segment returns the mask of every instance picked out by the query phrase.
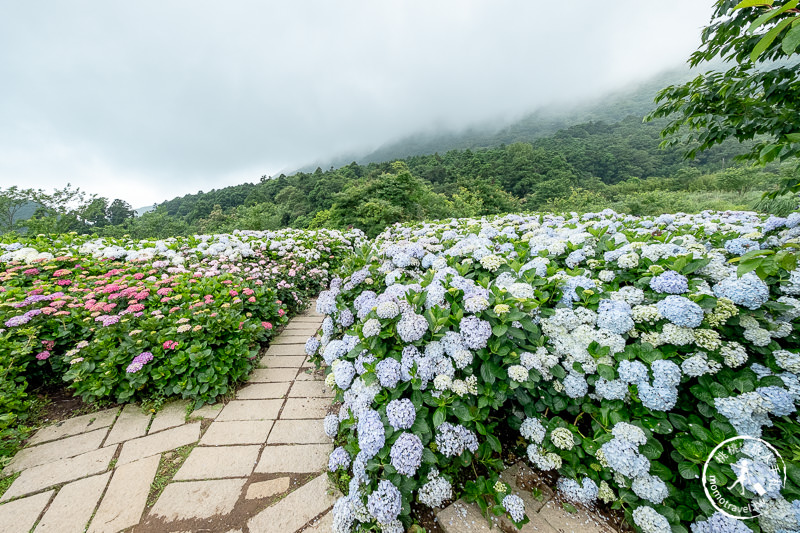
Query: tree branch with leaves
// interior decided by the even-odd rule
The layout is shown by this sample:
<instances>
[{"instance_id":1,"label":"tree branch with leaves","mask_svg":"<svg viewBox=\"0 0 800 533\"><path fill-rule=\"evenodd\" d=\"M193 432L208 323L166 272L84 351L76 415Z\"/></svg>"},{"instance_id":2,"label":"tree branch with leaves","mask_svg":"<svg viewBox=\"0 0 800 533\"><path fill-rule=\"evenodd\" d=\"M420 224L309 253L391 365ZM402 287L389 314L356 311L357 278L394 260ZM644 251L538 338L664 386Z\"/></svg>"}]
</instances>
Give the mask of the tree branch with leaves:
<instances>
[{"instance_id":1,"label":"tree branch with leaves","mask_svg":"<svg viewBox=\"0 0 800 533\"><path fill-rule=\"evenodd\" d=\"M686 83L665 88L657 96L658 107L644 119L666 118L669 122L662 132L664 146L691 144L685 155L691 159L699 152L730 139L755 142L748 151L738 156L739 160L763 165L773 161L793 161L800 158L800 82L798 68L800 45L800 13L797 0L783 2L746 0L741 2L718 0L710 24L702 31L702 45L688 60L692 68L719 58L731 67L724 71L709 71ZM800 163L793 175L786 178L771 196L800 191Z\"/></svg>"}]
</instances>

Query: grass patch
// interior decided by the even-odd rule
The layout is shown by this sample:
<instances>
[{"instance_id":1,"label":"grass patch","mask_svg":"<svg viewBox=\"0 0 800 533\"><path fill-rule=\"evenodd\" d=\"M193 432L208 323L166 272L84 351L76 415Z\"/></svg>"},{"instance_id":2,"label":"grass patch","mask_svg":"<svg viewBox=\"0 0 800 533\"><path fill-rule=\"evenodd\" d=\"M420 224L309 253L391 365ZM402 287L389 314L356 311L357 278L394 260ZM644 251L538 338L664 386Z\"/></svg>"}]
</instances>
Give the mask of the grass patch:
<instances>
[{"instance_id":1,"label":"grass patch","mask_svg":"<svg viewBox=\"0 0 800 533\"><path fill-rule=\"evenodd\" d=\"M165 488L185 461L192 450L196 447L196 443L177 448L172 451L163 453L161 457L157 473L151 485L147 501L148 508L153 506Z\"/></svg>"},{"instance_id":2,"label":"grass patch","mask_svg":"<svg viewBox=\"0 0 800 533\"><path fill-rule=\"evenodd\" d=\"M7 490L11 485L19 476L21 472L17 472L15 473L0 479L0 497L2 497Z\"/></svg>"}]
</instances>

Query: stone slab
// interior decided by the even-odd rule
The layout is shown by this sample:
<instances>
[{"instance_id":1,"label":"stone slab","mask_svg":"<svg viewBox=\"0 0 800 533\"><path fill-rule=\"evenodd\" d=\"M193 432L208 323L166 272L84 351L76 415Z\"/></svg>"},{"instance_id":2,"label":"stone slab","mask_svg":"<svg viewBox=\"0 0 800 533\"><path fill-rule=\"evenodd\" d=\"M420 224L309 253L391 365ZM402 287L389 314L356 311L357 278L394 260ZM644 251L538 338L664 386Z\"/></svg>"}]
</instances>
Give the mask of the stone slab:
<instances>
[{"instance_id":1,"label":"stone slab","mask_svg":"<svg viewBox=\"0 0 800 533\"><path fill-rule=\"evenodd\" d=\"M334 393L330 388L326 387L324 381L313 381L315 380L301 381L299 380L294 382L288 396L294 398L301 397L334 398Z\"/></svg>"},{"instance_id":2,"label":"stone slab","mask_svg":"<svg viewBox=\"0 0 800 533\"><path fill-rule=\"evenodd\" d=\"M151 424L148 434L152 434L162 430L178 426L186 423L186 412L189 401L175 401L164 406L155 416Z\"/></svg>"},{"instance_id":3,"label":"stone slab","mask_svg":"<svg viewBox=\"0 0 800 533\"><path fill-rule=\"evenodd\" d=\"M111 431L106 439L105 446L122 442L143 436L146 434L150 422L151 414L146 414L142 413L141 408L134 404L129 404L124 407Z\"/></svg>"},{"instance_id":4,"label":"stone slab","mask_svg":"<svg viewBox=\"0 0 800 533\"><path fill-rule=\"evenodd\" d=\"M263 449L259 463L255 468L255 472L268 474L277 473L313 473L322 471L327 468L329 454L333 448L332 444L321 445L313 444L311 445L285 445L267 446Z\"/></svg>"},{"instance_id":5,"label":"stone slab","mask_svg":"<svg viewBox=\"0 0 800 533\"><path fill-rule=\"evenodd\" d=\"M290 334L287 332L283 332L283 333L271 341L271 345L275 346L278 345L300 345L304 348L307 341L310 335L298 334Z\"/></svg>"},{"instance_id":6,"label":"stone slab","mask_svg":"<svg viewBox=\"0 0 800 533\"><path fill-rule=\"evenodd\" d=\"M229 514L234 508L247 479L228 479L201 481L175 482L168 485L164 490L151 511L151 515L161 517L168 521L195 519L207 519L214 516ZM261 531L281 531L267 528Z\"/></svg>"},{"instance_id":7,"label":"stone slab","mask_svg":"<svg viewBox=\"0 0 800 533\"><path fill-rule=\"evenodd\" d=\"M248 521L249 531L281 531L289 532L296 531L318 515L330 509L336 500L336 496L329 483L327 474L322 474L299 488L258 514Z\"/></svg>"},{"instance_id":8,"label":"stone slab","mask_svg":"<svg viewBox=\"0 0 800 533\"><path fill-rule=\"evenodd\" d=\"M286 492L290 486L290 477L281 477L265 481L253 483L248 487L246 494L246 499L259 499L268 498Z\"/></svg>"},{"instance_id":9,"label":"stone slab","mask_svg":"<svg viewBox=\"0 0 800 533\"><path fill-rule=\"evenodd\" d=\"M272 428L273 422L269 420L260 421L256 420L254 421L214 421L209 427L201 439L200 444L204 446L213 446L243 444L262 444L266 442L270 429Z\"/></svg>"},{"instance_id":10,"label":"stone slab","mask_svg":"<svg viewBox=\"0 0 800 533\"><path fill-rule=\"evenodd\" d=\"M54 492L53 490L43 493L16 500L16 501L0 505L0 524L4 533L28 533L49 501Z\"/></svg>"},{"instance_id":11,"label":"stone slab","mask_svg":"<svg viewBox=\"0 0 800 533\"><path fill-rule=\"evenodd\" d=\"M530 517L534 513L538 512L548 500L552 498L553 492L529 466L521 461L503 471L500 476L501 480L509 485L511 489L511 493L520 497L524 502L526 511ZM541 492L541 499L534 498L532 491L534 487L538 488Z\"/></svg>"},{"instance_id":12,"label":"stone slab","mask_svg":"<svg viewBox=\"0 0 800 533\"><path fill-rule=\"evenodd\" d=\"M200 437L200 421L166 430L141 438L128 441L124 443L117 464L121 465L133 462L142 458L151 456L196 442Z\"/></svg>"},{"instance_id":13,"label":"stone slab","mask_svg":"<svg viewBox=\"0 0 800 533\"><path fill-rule=\"evenodd\" d=\"M146 505L151 485L157 473L160 460L160 456L151 456L116 468L107 490L89 527L88 533L115 533L133 526L139 523Z\"/></svg>"},{"instance_id":14,"label":"stone slab","mask_svg":"<svg viewBox=\"0 0 800 533\"><path fill-rule=\"evenodd\" d=\"M26 448L18 452L3 471L4 474L8 474L36 466L42 465L63 459L76 456L99 448L108 431L107 427L62 439Z\"/></svg>"},{"instance_id":15,"label":"stone slab","mask_svg":"<svg viewBox=\"0 0 800 533\"><path fill-rule=\"evenodd\" d=\"M62 421L49 426L44 427L37 431L28 442L29 446L37 445L45 442L94 430L100 428L107 427L111 425L119 412L119 408L115 408L84 415Z\"/></svg>"},{"instance_id":16,"label":"stone slab","mask_svg":"<svg viewBox=\"0 0 800 533\"><path fill-rule=\"evenodd\" d=\"M289 367L291 368L259 368L254 370L250 375L248 379L248 383L286 382L290 382L294 380L298 373L297 369Z\"/></svg>"},{"instance_id":17,"label":"stone slab","mask_svg":"<svg viewBox=\"0 0 800 533\"><path fill-rule=\"evenodd\" d=\"M329 512L324 515L318 520L311 523L302 533L330 533L333 529L333 512Z\"/></svg>"},{"instance_id":18,"label":"stone slab","mask_svg":"<svg viewBox=\"0 0 800 533\"><path fill-rule=\"evenodd\" d=\"M314 316L306 315L298 315L291 320L290 324L321 324L324 319L323 315Z\"/></svg>"},{"instance_id":19,"label":"stone slab","mask_svg":"<svg viewBox=\"0 0 800 533\"><path fill-rule=\"evenodd\" d=\"M190 454L173 479L177 481L182 480L196 480L222 478L245 477L249 476L257 462L260 446L256 445L249 446L234 446L198 447L192 450Z\"/></svg>"},{"instance_id":20,"label":"stone slab","mask_svg":"<svg viewBox=\"0 0 800 533\"><path fill-rule=\"evenodd\" d=\"M273 420L277 419L283 400L267 399L269 400L234 400L228 403L217 418L220 421L251 420Z\"/></svg>"},{"instance_id":21,"label":"stone slab","mask_svg":"<svg viewBox=\"0 0 800 533\"><path fill-rule=\"evenodd\" d=\"M277 420L272 430L268 439L268 444L311 444L328 443L331 439L325 434L324 430L323 421L319 419L312 419L308 420Z\"/></svg>"},{"instance_id":22,"label":"stone slab","mask_svg":"<svg viewBox=\"0 0 800 533\"><path fill-rule=\"evenodd\" d=\"M275 382L273 383L256 383L245 386L237 392L236 398L241 400L264 399L275 399L285 397L291 384L290 382Z\"/></svg>"},{"instance_id":23,"label":"stone slab","mask_svg":"<svg viewBox=\"0 0 800 533\"><path fill-rule=\"evenodd\" d=\"M285 403L281 415L281 419L320 419L326 416L331 405L330 399L322 398L288 398Z\"/></svg>"},{"instance_id":24,"label":"stone slab","mask_svg":"<svg viewBox=\"0 0 800 533\"><path fill-rule=\"evenodd\" d=\"M616 530L598 512L590 512L583 508L578 506L576 512L571 513L564 509L560 502L554 500L550 500L544 505L536 516L546 520L554 530L559 532L568 531L571 533L614 533Z\"/></svg>"},{"instance_id":25,"label":"stone slab","mask_svg":"<svg viewBox=\"0 0 800 533\"><path fill-rule=\"evenodd\" d=\"M72 482L62 487L37 526L34 533L83 533L106 487L111 476L111 471L106 473Z\"/></svg>"},{"instance_id":26,"label":"stone slab","mask_svg":"<svg viewBox=\"0 0 800 533\"><path fill-rule=\"evenodd\" d=\"M190 414L190 418L198 418L215 419L222 409L224 405L220 403L212 405L205 405L200 408L195 410Z\"/></svg>"},{"instance_id":27,"label":"stone slab","mask_svg":"<svg viewBox=\"0 0 800 533\"><path fill-rule=\"evenodd\" d=\"M298 356L265 356L258 364L263 368L288 368L293 369L296 371L305 364L306 356L296 355Z\"/></svg>"},{"instance_id":28,"label":"stone slab","mask_svg":"<svg viewBox=\"0 0 800 533\"><path fill-rule=\"evenodd\" d=\"M265 354L267 356L306 356L305 347L305 341L301 344L272 344L267 350Z\"/></svg>"},{"instance_id":29,"label":"stone slab","mask_svg":"<svg viewBox=\"0 0 800 533\"><path fill-rule=\"evenodd\" d=\"M490 525L481 513L479 507L475 504L467 504L462 500L458 500L437 514L438 523L445 533L460 533L493 532L500 533L499 520L497 517L493 517L494 525Z\"/></svg>"},{"instance_id":30,"label":"stone slab","mask_svg":"<svg viewBox=\"0 0 800 533\"><path fill-rule=\"evenodd\" d=\"M31 468L23 471L4 494L0 501L4 501L37 491L55 485L68 482L85 477L104 472L107 468L116 451L116 447L112 446L96 450L74 457Z\"/></svg>"},{"instance_id":31,"label":"stone slab","mask_svg":"<svg viewBox=\"0 0 800 533\"><path fill-rule=\"evenodd\" d=\"M310 323L290 323L283 331L282 333L290 336L303 336L307 339L317 334L320 328L316 324Z\"/></svg>"},{"instance_id":32,"label":"stone slab","mask_svg":"<svg viewBox=\"0 0 800 533\"><path fill-rule=\"evenodd\" d=\"M325 377L324 373L321 369L318 372L311 364L311 367L303 366L305 367L301 368L295 379L297 381L324 381Z\"/></svg>"}]
</instances>

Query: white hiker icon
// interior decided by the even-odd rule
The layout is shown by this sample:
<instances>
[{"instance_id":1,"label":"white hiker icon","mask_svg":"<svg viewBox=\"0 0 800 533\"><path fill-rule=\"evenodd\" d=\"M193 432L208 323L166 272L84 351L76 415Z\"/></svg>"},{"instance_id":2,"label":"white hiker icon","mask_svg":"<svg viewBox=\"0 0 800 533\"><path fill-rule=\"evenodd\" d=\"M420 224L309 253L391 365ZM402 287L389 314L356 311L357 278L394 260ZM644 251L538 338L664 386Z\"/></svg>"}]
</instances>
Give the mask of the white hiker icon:
<instances>
[{"instance_id":1,"label":"white hiker icon","mask_svg":"<svg viewBox=\"0 0 800 533\"><path fill-rule=\"evenodd\" d=\"M733 490L736 485L740 486L742 495L745 495L746 485L752 486L752 490L762 497L767 492L759 482L750 479L750 467L752 461L745 459L730 465L737 475L737 480L727 489Z\"/></svg>"}]
</instances>

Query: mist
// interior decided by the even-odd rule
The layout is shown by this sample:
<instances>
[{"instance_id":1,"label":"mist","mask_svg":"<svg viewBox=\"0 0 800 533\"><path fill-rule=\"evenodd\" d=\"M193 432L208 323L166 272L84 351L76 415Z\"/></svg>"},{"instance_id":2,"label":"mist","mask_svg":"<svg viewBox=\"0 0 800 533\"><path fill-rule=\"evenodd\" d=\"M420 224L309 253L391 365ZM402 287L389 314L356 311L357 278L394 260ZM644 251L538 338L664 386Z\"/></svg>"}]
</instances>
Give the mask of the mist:
<instances>
[{"instance_id":1,"label":"mist","mask_svg":"<svg viewBox=\"0 0 800 533\"><path fill-rule=\"evenodd\" d=\"M712 3L678 0L665 10L662 4L632 0L605 3L592 10L584 3L488 1L344 1L334 2L187 2L4 2L0 24L0 186L62 187L68 182L101 196L124 199L136 207L189 193L241 183L347 153L364 153L395 139L426 131L454 131L477 124L498 124L543 106L569 106L622 88L684 63L699 44L701 28L710 20Z\"/></svg>"}]
</instances>

